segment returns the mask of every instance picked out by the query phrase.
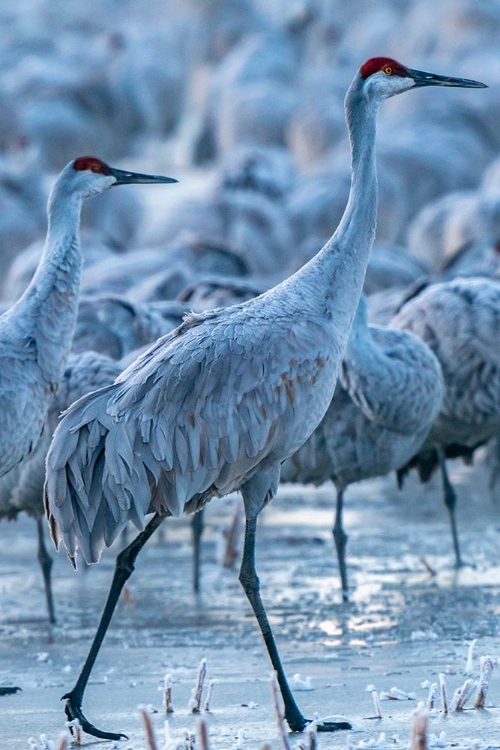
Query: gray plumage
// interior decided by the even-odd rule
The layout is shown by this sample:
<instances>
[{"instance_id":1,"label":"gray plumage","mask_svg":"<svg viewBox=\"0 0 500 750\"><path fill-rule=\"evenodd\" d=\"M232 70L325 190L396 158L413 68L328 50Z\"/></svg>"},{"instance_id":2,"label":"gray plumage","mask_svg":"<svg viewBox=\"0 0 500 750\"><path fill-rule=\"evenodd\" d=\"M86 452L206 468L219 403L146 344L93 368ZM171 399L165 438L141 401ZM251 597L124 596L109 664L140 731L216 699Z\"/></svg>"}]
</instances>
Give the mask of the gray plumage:
<instances>
[{"instance_id":1,"label":"gray plumage","mask_svg":"<svg viewBox=\"0 0 500 750\"><path fill-rule=\"evenodd\" d=\"M47 511L54 539L63 538L71 558L79 546L87 562L98 561L104 544L109 545L130 519L142 530L146 515L153 511L176 515L197 510L210 497L242 488L248 518L254 518L276 491L281 463L303 444L325 413L332 396L340 364L361 290L375 231L377 192L374 150L376 116L379 102L388 94L383 86L370 88L358 74L347 95L346 106L353 145L353 181L351 197L341 224L323 250L296 274L259 297L233 307L187 317L183 325L159 341L123 373L113 386L79 402L71 408L57 429L47 460ZM367 99L363 89L372 91Z\"/></svg>"},{"instance_id":2,"label":"gray plumage","mask_svg":"<svg viewBox=\"0 0 500 750\"><path fill-rule=\"evenodd\" d=\"M375 159L376 118L382 100L420 85L483 86L477 82L442 77L407 69L394 62L395 69L376 58L357 73L346 95L346 116L352 147L352 185L346 210L335 233L318 254L294 275L256 298L228 308L187 316L181 326L151 347L110 386L84 398L71 407L56 430L47 458L46 508L54 541L62 539L73 560L78 546L87 561L97 561L104 546L110 544L130 519L142 532L118 557L109 597L91 649L74 689L65 696L67 717L78 718L84 730L102 738L119 739L120 735L103 732L89 723L81 709L84 690L123 585L131 573L139 551L166 516L195 512L211 497L241 490L246 516L245 543L239 578L260 626L285 704L285 717L292 731L302 731L308 723L296 704L288 684L260 594L255 562L256 517L276 492L282 463L299 448L321 421L330 403L359 299L375 233L377 209L377 185ZM327 731L350 728L349 722L328 722L322 726ZM146 527L146 515L155 514Z\"/></svg>"},{"instance_id":3,"label":"gray plumage","mask_svg":"<svg viewBox=\"0 0 500 750\"><path fill-rule=\"evenodd\" d=\"M465 278L432 285L402 307L391 323L391 327L409 330L424 341L435 354L442 368L445 389L442 407L422 450L418 452L406 468L417 467L422 481L426 481L440 464L443 475L445 501L451 516L457 564L461 562L454 517L455 495L447 476L444 461L446 457L462 456L470 460L474 450L499 432L500 426L500 353L498 347L500 332L500 283L491 280Z\"/></svg>"},{"instance_id":4,"label":"gray plumage","mask_svg":"<svg viewBox=\"0 0 500 750\"><path fill-rule=\"evenodd\" d=\"M342 501L344 491L350 484L365 479L384 475L404 465L418 450L423 443L440 408L443 394L443 383L439 363L428 347L411 334L367 324L365 302L362 298L353 326L333 398L323 419L307 441L282 467L281 481L319 484L332 479L337 492L337 510L334 533L341 576L343 597L347 600L347 579L344 557L346 537L342 527Z\"/></svg>"},{"instance_id":5,"label":"gray plumage","mask_svg":"<svg viewBox=\"0 0 500 750\"><path fill-rule=\"evenodd\" d=\"M113 185L138 182L171 182L175 180L115 170L94 157L83 157L69 163L60 174L49 197L47 238L44 250L35 274L28 287L17 303L0 317L0 412L2 416L0 431L0 476L6 473L31 452L38 440L44 425L49 404L59 385L71 347L76 320L82 260L79 242L80 213L84 199L97 195Z\"/></svg>"},{"instance_id":6,"label":"gray plumage","mask_svg":"<svg viewBox=\"0 0 500 750\"><path fill-rule=\"evenodd\" d=\"M78 399L89 392L112 382L120 371L120 365L107 357L92 351L76 354L70 354L62 380L50 403L43 432L31 453L0 478L0 518L14 518L21 512L25 512L36 519L38 530L38 557L44 582L49 620L55 623L55 610L52 591L52 579L51 574L52 560L45 547L44 532L42 520L44 514L43 491L45 476L45 459L57 422L62 412Z\"/></svg>"}]
</instances>

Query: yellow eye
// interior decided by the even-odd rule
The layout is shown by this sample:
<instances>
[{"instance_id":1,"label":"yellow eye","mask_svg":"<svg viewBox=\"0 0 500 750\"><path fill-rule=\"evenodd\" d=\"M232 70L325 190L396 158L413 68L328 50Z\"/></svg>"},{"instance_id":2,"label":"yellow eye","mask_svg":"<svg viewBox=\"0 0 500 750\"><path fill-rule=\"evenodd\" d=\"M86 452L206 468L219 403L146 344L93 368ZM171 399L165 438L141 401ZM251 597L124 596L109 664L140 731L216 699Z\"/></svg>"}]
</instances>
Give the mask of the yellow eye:
<instances>
[{"instance_id":1,"label":"yellow eye","mask_svg":"<svg viewBox=\"0 0 500 750\"><path fill-rule=\"evenodd\" d=\"M386 66L383 68L383 72L387 75L392 75L393 71L392 67L388 66Z\"/></svg>"}]
</instances>

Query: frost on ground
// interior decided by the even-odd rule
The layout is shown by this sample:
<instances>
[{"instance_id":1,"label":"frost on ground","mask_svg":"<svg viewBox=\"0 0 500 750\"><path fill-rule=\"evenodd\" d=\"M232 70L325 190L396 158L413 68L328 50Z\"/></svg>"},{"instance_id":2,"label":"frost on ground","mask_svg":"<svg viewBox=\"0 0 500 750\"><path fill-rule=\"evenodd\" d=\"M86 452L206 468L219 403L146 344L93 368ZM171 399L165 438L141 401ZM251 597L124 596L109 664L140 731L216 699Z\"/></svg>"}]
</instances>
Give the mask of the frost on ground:
<instances>
[{"instance_id":1,"label":"frost on ground","mask_svg":"<svg viewBox=\"0 0 500 750\"><path fill-rule=\"evenodd\" d=\"M429 708L428 747L486 747L500 744L500 696L498 618L500 607L500 569L493 566L498 558L499 536L496 509L487 501L480 474L456 465L454 473L463 502L458 501L458 522L466 560L474 565L455 572L447 519L436 484L423 489L410 481L400 494L391 478L352 487L346 501L345 525L350 537L348 554L352 585L351 603L342 605L331 537L332 489L282 488L260 522L256 560L263 594L288 676L311 685L315 690L293 690L306 717L339 715L352 721L355 730L317 737L320 750L383 746L397 750L409 750L415 700L379 700L381 718L374 718L373 691L390 693L393 687ZM131 739L119 749L145 750L145 733L137 707L152 705L159 713L148 714L160 749L164 743L164 722L168 715L170 736L185 745L196 732L199 715L207 718L211 750L257 750L267 743L275 750L282 748L269 687L269 664L254 619L234 571L223 569L216 560L216 530L232 521L236 499L214 501L207 508L207 533L203 543L202 594L191 593L190 528L185 520L165 524L166 534L150 541L129 582L131 599L120 603L86 693L84 707L87 717L101 728L126 733ZM116 549L107 553L99 565L74 573L62 554L55 559L54 582L60 622L51 629L45 621L43 591L36 560L36 528L28 517L2 527L0 559L0 684L20 685L24 692L0 698L0 749L29 750L29 738L40 745L42 734L56 745L66 722L60 697L73 686L88 648L110 582ZM187 708L204 658L209 668L198 715ZM454 697L468 679L478 683L461 709L455 711ZM439 675L443 675L448 713L444 715ZM482 679L484 708L474 709ZM169 688L172 713L166 714L163 696ZM420 561L423 553L437 575L431 576ZM212 681L216 681L208 712L204 712ZM307 738L290 736L292 750ZM82 747L94 747L93 740L83 734ZM488 656L494 666L486 686Z\"/></svg>"}]
</instances>

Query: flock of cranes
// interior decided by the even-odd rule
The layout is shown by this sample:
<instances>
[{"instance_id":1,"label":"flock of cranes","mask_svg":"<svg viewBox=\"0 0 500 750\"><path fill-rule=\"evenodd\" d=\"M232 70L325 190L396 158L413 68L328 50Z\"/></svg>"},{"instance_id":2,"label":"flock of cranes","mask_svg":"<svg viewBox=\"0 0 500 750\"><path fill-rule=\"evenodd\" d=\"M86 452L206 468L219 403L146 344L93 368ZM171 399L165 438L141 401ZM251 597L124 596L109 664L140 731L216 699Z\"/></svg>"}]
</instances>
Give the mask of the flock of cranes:
<instances>
[{"instance_id":1,"label":"flock of cranes","mask_svg":"<svg viewBox=\"0 0 500 750\"><path fill-rule=\"evenodd\" d=\"M245 538L239 579L257 620L278 681L290 730L301 731L309 724L292 695L262 599L255 561L257 518L283 482L320 484L331 479L337 492L333 532L344 600L348 598L344 493L352 483L396 471L400 481L414 467L424 482L439 468L451 524L456 565L462 564L455 513L456 496L446 468L446 458L471 455L500 433L500 358L496 349L500 324L494 149L488 105L454 95L445 107L436 97L405 132L410 105L392 108L392 121L382 112L376 170L376 128L381 102L414 88L486 88L476 80L421 72L387 57L370 57L353 77L344 102L349 139L344 142L338 103L351 60L326 82L317 61L299 85L294 77L297 57L328 55L328 44L311 51L310 41L334 30L327 12L288 18L282 34L249 4L242 3L239 17L219 2L225 25L193 3L192 14L211 31L205 49L192 36L191 53L197 62L218 61L201 116L194 106L200 82L174 43L171 67L153 84L155 57L167 42L152 37L146 61L132 70L127 40L116 34L92 58L94 85L81 89L69 114L60 90L43 118L35 103L24 118L50 166L60 168L66 141L49 139L51 117L59 116L75 143L75 110L101 113L103 144L109 127L129 146L143 128L156 137L179 130L187 159L202 165L219 157L221 165L209 191L180 201L164 196L164 218L152 247L133 250L142 208L133 196L106 201L111 186L140 183L176 183L173 178L115 169L96 157L71 158L49 193L47 239L12 258L27 235L19 232L0 258L6 269L0 323L0 518L26 511L35 518L50 621L56 620L50 580L51 562L43 537L45 511L54 543L63 543L74 565L79 552L87 563L95 563L131 521L140 533L117 557L114 577L94 641L74 688L65 695L67 717L98 738L119 740L123 735L98 729L82 713L84 691L120 595L143 546L168 515L196 514L195 539L200 544L202 507L213 498L240 490L245 509ZM95 77L103 56L113 60L113 105L105 117ZM444 132L454 116L464 124L440 152ZM348 721L318 723L322 732L351 728ZM79 220L84 200L101 193L88 217ZM24 182L26 171L9 178L5 168L0 187ZM319 165L300 181L295 170L300 162ZM192 19L178 12L171 28L188 28ZM374 14L374 32L394 23ZM481 169L492 162L482 188L475 190ZM171 110L163 113L157 101L168 94ZM106 241L98 235L99 216L105 216ZM411 142L420 139L420 154L412 153ZM446 186L456 192L437 201ZM407 228L411 254L402 246ZM30 198L39 211L40 194ZM346 21L345 38L354 33Z\"/></svg>"}]
</instances>

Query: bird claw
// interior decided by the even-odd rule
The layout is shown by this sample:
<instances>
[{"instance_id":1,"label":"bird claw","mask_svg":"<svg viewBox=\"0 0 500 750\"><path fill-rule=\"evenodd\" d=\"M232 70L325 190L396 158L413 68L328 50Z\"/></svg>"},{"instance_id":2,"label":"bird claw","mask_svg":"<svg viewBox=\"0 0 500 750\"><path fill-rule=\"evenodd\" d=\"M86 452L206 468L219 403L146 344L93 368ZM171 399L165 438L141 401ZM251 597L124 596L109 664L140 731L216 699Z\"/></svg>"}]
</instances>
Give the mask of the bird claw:
<instances>
[{"instance_id":1,"label":"bird claw","mask_svg":"<svg viewBox=\"0 0 500 750\"><path fill-rule=\"evenodd\" d=\"M61 700L66 700L65 712L69 722L78 721L82 730L86 733L101 739L118 741L122 739L128 739L128 736L122 733L118 733L106 732L99 729L87 720L82 711L80 700L76 698L71 692L62 696ZM70 726L72 733L73 731Z\"/></svg>"},{"instance_id":2,"label":"bird claw","mask_svg":"<svg viewBox=\"0 0 500 750\"><path fill-rule=\"evenodd\" d=\"M21 691L23 690L19 687L14 687L16 686L10 687L2 687L4 686L0 687L0 696L11 695Z\"/></svg>"},{"instance_id":3,"label":"bird claw","mask_svg":"<svg viewBox=\"0 0 500 750\"><path fill-rule=\"evenodd\" d=\"M319 732L333 732L343 730L352 730L352 725L347 721L321 721L316 724L316 730Z\"/></svg>"}]
</instances>

